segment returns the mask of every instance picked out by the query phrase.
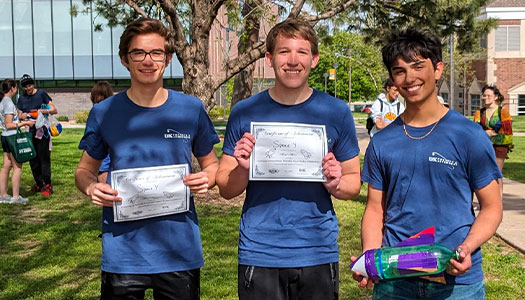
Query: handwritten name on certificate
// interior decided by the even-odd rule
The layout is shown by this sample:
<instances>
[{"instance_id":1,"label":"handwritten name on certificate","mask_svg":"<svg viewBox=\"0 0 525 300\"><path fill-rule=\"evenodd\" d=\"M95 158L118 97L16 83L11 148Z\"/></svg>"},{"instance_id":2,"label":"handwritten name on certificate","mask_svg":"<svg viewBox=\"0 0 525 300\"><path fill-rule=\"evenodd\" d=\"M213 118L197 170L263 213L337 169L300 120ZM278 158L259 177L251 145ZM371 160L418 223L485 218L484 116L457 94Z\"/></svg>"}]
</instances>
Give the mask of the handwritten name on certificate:
<instances>
[{"instance_id":1,"label":"handwritten name on certificate","mask_svg":"<svg viewBox=\"0 0 525 300\"><path fill-rule=\"evenodd\" d=\"M188 187L183 184L183 178L189 173L189 168L187 164L127 169L112 171L111 176L112 188L118 191L118 196L122 198L122 202L115 202L113 208L114 218L114 222L130 221L185 212L189 210L189 206L190 192Z\"/></svg>"},{"instance_id":2,"label":"handwritten name on certificate","mask_svg":"<svg viewBox=\"0 0 525 300\"><path fill-rule=\"evenodd\" d=\"M255 138L256 142L250 158L250 167L249 180L309 181L322 182L326 180L323 174L322 163L322 158L327 154L327 145L326 130L324 125L316 125L293 123L259 122L251 122L251 133Z\"/></svg>"}]
</instances>

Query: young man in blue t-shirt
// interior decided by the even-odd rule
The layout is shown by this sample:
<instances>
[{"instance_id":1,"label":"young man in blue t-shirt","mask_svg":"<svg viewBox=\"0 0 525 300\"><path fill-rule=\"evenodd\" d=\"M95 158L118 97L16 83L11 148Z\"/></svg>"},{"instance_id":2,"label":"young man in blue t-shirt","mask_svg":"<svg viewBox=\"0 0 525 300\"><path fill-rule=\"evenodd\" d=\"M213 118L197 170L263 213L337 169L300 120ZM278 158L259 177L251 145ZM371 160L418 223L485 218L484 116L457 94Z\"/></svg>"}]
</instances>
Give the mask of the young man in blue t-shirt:
<instances>
[{"instance_id":1,"label":"young man in blue t-shirt","mask_svg":"<svg viewBox=\"0 0 525 300\"><path fill-rule=\"evenodd\" d=\"M31 190L34 192L41 192L43 196L48 196L53 193L53 188L51 178L51 136L48 129L45 125L37 129L34 125L29 128L33 135L33 143L36 153L36 157L29 161L35 183ZM20 83L24 91L20 96L17 102L17 108L19 112L19 119L24 120L31 119L35 120L39 111L46 116L50 114L56 114L57 110L53 103L51 98L46 91L36 88L34 80L28 74L24 74L21 79Z\"/></svg>"},{"instance_id":2,"label":"young man in blue t-shirt","mask_svg":"<svg viewBox=\"0 0 525 300\"><path fill-rule=\"evenodd\" d=\"M382 50L383 60L391 78L406 102L405 112L387 127L377 133L370 142L365 157L362 180L368 183L368 198L361 229L363 251L381 247L390 247L427 228L435 225L435 241L453 250L461 248L458 260L453 260L444 275L447 284L439 283L418 278L386 280L375 282L355 272L354 279L358 281L360 287L374 287L374 299L422 299L420 295L425 295L425 299L484 299L484 289L480 246L494 234L502 218L502 204L497 179L502 176L496 164L495 157L490 141L481 128L458 113L449 109L439 102L437 95L436 81L440 79L443 69L441 42L435 35L427 31L409 29L393 36ZM472 207L473 192L481 205L479 215L475 217Z\"/></svg>"},{"instance_id":3,"label":"young man in blue t-shirt","mask_svg":"<svg viewBox=\"0 0 525 300\"><path fill-rule=\"evenodd\" d=\"M360 183L359 149L352 115L346 103L309 87L308 80L310 69L316 66L319 56L315 31L307 22L296 20L287 20L271 28L267 38L266 62L275 72L275 86L240 102L233 108L228 121L220 166L217 175L217 182L222 196L228 199L247 191L240 223L238 281L239 300L276 299L338 299L338 225L331 199L332 195L340 199L351 199L359 193ZM281 181L249 181L249 161L256 141L250 130L250 122L273 122L324 125L326 129L328 152L323 159L322 168L327 182Z\"/></svg>"},{"instance_id":4,"label":"young man in blue t-shirt","mask_svg":"<svg viewBox=\"0 0 525 300\"><path fill-rule=\"evenodd\" d=\"M127 189L136 192L127 202L130 206L140 203L134 213L153 208L155 212L166 208L168 197L172 197L173 190L168 188L173 185L179 186L178 178L185 172L178 173L174 165L187 165L191 174L191 153L195 155L203 171L183 177L183 183L193 193L206 193L215 183L215 173L218 167L218 161L212 145L220 141L200 100L194 97L163 88L163 74L172 58L173 48L169 31L159 20L142 18L129 24L121 36L119 50L122 64L129 70L131 77L131 88L93 106L87 121L85 133L78 147L84 150L75 175L77 188L89 196L95 205L103 206L101 299L142 299L146 289L153 288L154 299L200 299L200 269L203 265L203 256L197 217L192 196L186 211L120 222L114 222L113 206L123 198L110 185L112 179L111 172L124 170L141 178L132 181L134 175L128 175ZM97 182L98 169L102 161L109 153L111 157L107 182ZM158 186L167 178L173 178L168 186ZM150 173L140 173L147 167Z\"/></svg>"}]
</instances>

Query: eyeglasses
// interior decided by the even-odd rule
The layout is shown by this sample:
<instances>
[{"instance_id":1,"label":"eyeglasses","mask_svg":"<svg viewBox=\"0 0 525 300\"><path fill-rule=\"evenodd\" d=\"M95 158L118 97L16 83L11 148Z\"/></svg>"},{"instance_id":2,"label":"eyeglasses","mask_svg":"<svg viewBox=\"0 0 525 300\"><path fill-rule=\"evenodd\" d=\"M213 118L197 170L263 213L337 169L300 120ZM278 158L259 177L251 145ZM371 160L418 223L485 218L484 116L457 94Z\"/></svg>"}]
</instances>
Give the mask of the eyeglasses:
<instances>
[{"instance_id":1,"label":"eyeglasses","mask_svg":"<svg viewBox=\"0 0 525 300\"><path fill-rule=\"evenodd\" d=\"M128 52L132 61L137 62L141 62L145 60L146 56L146 55L150 55L150 58L154 61L161 62L159 61L164 61L165 57L165 51L156 49L149 52L147 52L143 50L135 50Z\"/></svg>"}]
</instances>

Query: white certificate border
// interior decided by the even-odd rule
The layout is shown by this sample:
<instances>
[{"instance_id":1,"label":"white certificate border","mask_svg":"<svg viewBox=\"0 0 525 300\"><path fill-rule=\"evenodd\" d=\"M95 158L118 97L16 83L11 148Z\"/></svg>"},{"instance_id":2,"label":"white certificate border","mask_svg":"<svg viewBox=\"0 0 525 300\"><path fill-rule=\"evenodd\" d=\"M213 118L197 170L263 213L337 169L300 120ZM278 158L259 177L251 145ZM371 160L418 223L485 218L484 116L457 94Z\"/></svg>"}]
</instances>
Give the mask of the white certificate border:
<instances>
[{"instance_id":1,"label":"white certificate border","mask_svg":"<svg viewBox=\"0 0 525 300\"><path fill-rule=\"evenodd\" d=\"M187 176L189 172L189 168L188 164L176 164L172 165L158 166L123 169L111 171L111 185L113 189L118 190L116 186L116 176L120 173L125 173L141 171L155 170L170 169L174 168L178 170L183 170L183 177ZM189 211L190 203L190 191L188 186L184 185L185 195L186 200L184 210L177 212L168 212L148 215L143 217L129 218L122 219L118 217L118 207L122 204L119 202L114 202L113 208L113 212L114 222L121 222L141 220L151 218L162 216L175 214L179 213L183 213Z\"/></svg>"},{"instance_id":2,"label":"white certificate border","mask_svg":"<svg viewBox=\"0 0 525 300\"><path fill-rule=\"evenodd\" d=\"M326 126L323 124L313 124L297 123L275 122L250 122L250 133L257 139L255 131L256 127L260 126L263 127L302 127L317 128L321 129L322 134L321 139L323 140L322 145L322 152L323 158L327 153L327 145ZM260 175L254 175L255 170L254 166L255 160L255 151L252 151L250 158L250 165L249 180L258 181L290 181L313 182L326 182L326 179L323 172L321 172L321 177L317 178L307 177L308 178L294 177L264 177Z\"/></svg>"}]
</instances>

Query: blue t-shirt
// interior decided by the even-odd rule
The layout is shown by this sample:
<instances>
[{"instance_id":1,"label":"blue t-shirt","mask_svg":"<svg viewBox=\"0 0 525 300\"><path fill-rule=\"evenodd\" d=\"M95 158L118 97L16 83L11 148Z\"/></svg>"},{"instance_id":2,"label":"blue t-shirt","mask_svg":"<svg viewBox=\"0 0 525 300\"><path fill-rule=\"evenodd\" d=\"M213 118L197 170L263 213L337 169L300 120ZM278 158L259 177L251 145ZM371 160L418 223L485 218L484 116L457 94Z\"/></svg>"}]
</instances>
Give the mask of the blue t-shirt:
<instances>
[{"instance_id":1,"label":"blue t-shirt","mask_svg":"<svg viewBox=\"0 0 525 300\"><path fill-rule=\"evenodd\" d=\"M239 249L239 263L245 265L286 268L293 267L303 267L339 261L337 238L338 234L338 226L330 195L322 183L316 182L306 182L252 181L248 183L240 224ZM235 144L245 132L250 132L250 122L287 122L322 125L326 126L329 152L333 152L338 161L345 161L358 155L359 151L352 114L345 103L315 89L310 98L300 104L288 106L277 103L269 95L267 90L238 103L232 111L227 124L223 152L233 156Z\"/></svg>"},{"instance_id":2,"label":"blue t-shirt","mask_svg":"<svg viewBox=\"0 0 525 300\"><path fill-rule=\"evenodd\" d=\"M32 95L28 95L24 92L18 99L17 104L17 108L21 111L26 113L32 110L37 110L42 108L46 105L52 100L45 90L37 89L36 93Z\"/></svg>"},{"instance_id":3,"label":"blue t-shirt","mask_svg":"<svg viewBox=\"0 0 525 300\"><path fill-rule=\"evenodd\" d=\"M110 182L112 170L180 164L187 164L191 167L191 152L198 158L208 154L219 139L202 103L197 98L170 90L167 101L160 106L152 108L138 106L127 97L126 92L122 92L94 105L88 117L84 136L79 145L79 149L84 149L91 157L102 161L109 153L111 157L108 178ZM103 271L117 273L140 274L150 274L195 269L203 266L203 259L199 227L192 197L189 212L134 221L113 223L113 212L111 207L103 207L102 262L101 267Z\"/></svg>"},{"instance_id":4,"label":"blue t-shirt","mask_svg":"<svg viewBox=\"0 0 525 300\"><path fill-rule=\"evenodd\" d=\"M443 245L452 250L462 243L469 232L475 217L472 207L473 191L484 187L502 175L496 164L494 151L489 139L480 126L454 111L449 111L439 122L430 135L420 140L414 140L405 135L401 118L397 119L387 127L377 133L371 141L366 152L361 181L367 182L374 188L386 192L386 212L382 246L392 246L428 227L435 226L436 234L435 242ZM480 249L476 249L472 254L472 267L466 274L456 277L446 274L447 283L472 284L483 280ZM420 128L405 125L410 136L422 136L431 130L433 125Z\"/></svg>"}]
</instances>

